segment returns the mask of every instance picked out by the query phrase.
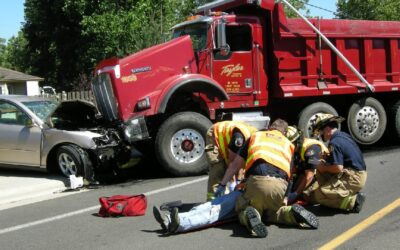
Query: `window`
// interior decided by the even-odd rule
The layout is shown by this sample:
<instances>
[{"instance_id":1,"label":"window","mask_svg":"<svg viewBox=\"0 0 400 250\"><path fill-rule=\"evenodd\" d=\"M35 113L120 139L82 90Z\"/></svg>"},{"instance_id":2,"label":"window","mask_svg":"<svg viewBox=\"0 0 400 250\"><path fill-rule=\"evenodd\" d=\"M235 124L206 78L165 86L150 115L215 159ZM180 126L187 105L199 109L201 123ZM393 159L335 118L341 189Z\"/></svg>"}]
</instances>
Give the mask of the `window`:
<instances>
[{"instance_id":1,"label":"window","mask_svg":"<svg viewBox=\"0 0 400 250\"><path fill-rule=\"evenodd\" d=\"M227 26L226 27L226 40L232 52L237 51L250 51L252 48L252 41L251 30L250 26L246 25L229 25Z\"/></svg>"},{"instance_id":2,"label":"window","mask_svg":"<svg viewBox=\"0 0 400 250\"><path fill-rule=\"evenodd\" d=\"M10 124L25 125L27 120L29 117L23 112L15 106L11 104L4 102L0 102L0 123L3 124Z\"/></svg>"},{"instance_id":3,"label":"window","mask_svg":"<svg viewBox=\"0 0 400 250\"><path fill-rule=\"evenodd\" d=\"M194 51L200 51L206 48L207 38L207 32L208 24L206 23L196 23L190 25L184 26L174 30L173 34L173 38L182 37L180 36L189 35L192 41Z\"/></svg>"}]
</instances>

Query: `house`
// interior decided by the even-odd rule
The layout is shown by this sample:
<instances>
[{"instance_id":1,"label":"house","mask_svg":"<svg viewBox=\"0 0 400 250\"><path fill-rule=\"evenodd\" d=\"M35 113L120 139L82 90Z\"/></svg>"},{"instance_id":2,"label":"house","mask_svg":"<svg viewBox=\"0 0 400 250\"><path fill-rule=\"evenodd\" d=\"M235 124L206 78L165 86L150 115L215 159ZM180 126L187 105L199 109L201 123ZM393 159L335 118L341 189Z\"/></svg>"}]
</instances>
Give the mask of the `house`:
<instances>
[{"instance_id":1,"label":"house","mask_svg":"<svg viewBox=\"0 0 400 250\"><path fill-rule=\"evenodd\" d=\"M45 80L39 77L26 74L16 71L0 67L0 94L6 95L10 94L21 95L25 95L32 96L40 94L39 82Z\"/></svg>"}]
</instances>

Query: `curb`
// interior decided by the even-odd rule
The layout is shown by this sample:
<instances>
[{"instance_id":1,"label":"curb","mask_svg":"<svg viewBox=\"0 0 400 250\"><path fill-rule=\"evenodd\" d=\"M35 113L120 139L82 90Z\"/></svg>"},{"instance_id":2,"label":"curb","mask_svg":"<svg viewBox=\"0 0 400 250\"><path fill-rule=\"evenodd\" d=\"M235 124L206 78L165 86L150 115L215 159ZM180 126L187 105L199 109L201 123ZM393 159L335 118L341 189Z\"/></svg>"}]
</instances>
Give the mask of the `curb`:
<instances>
[{"instance_id":1,"label":"curb","mask_svg":"<svg viewBox=\"0 0 400 250\"><path fill-rule=\"evenodd\" d=\"M67 187L67 179L61 181L60 177L46 176L45 178L41 177L33 177L9 176L5 177L0 175L0 207L7 204L14 203L37 198L42 196L46 196L51 195L55 193L64 191Z\"/></svg>"}]
</instances>

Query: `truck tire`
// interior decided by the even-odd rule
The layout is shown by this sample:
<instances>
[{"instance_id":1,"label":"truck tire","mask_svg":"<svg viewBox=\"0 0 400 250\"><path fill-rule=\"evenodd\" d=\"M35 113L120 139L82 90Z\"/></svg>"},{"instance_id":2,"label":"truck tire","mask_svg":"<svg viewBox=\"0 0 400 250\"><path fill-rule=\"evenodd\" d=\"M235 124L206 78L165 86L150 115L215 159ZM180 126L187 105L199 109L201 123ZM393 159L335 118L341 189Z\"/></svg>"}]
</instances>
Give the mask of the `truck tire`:
<instances>
[{"instance_id":1,"label":"truck tire","mask_svg":"<svg viewBox=\"0 0 400 250\"><path fill-rule=\"evenodd\" d=\"M320 113L330 113L328 114L338 115L337 111L330 105L326 103L322 102L318 102L311 104L306 107L301 111L299 116L298 127L302 130L305 137L311 137L312 135L312 128L314 124L316 119L316 115ZM339 128L340 130L340 125Z\"/></svg>"},{"instance_id":2,"label":"truck tire","mask_svg":"<svg viewBox=\"0 0 400 250\"><path fill-rule=\"evenodd\" d=\"M169 117L161 126L157 134L155 142L155 152L158 160L166 171L176 176L183 176L198 175L204 173L208 168L205 151L205 136L209 127L212 125L211 121L201 114L193 112L181 112Z\"/></svg>"},{"instance_id":3,"label":"truck tire","mask_svg":"<svg viewBox=\"0 0 400 250\"><path fill-rule=\"evenodd\" d=\"M60 147L59 147L57 151L56 158L56 163L60 172L65 176L68 177L71 175L83 175L84 165L85 163L80 156L79 148L77 146L71 145L64 145ZM89 159L87 158L83 158L87 160Z\"/></svg>"},{"instance_id":4,"label":"truck tire","mask_svg":"<svg viewBox=\"0 0 400 250\"><path fill-rule=\"evenodd\" d=\"M396 139L400 139L400 101L399 99L391 108L391 120L392 124L391 126L393 129L394 135L398 138Z\"/></svg>"},{"instance_id":5,"label":"truck tire","mask_svg":"<svg viewBox=\"0 0 400 250\"><path fill-rule=\"evenodd\" d=\"M373 144L379 140L383 135L385 131L387 123L387 118L385 110L381 103L377 100L373 98L370 97L366 98L361 98L351 105L348 114L347 120L348 128L350 133L357 142L362 145L369 145Z\"/></svg>"}]
</instances>

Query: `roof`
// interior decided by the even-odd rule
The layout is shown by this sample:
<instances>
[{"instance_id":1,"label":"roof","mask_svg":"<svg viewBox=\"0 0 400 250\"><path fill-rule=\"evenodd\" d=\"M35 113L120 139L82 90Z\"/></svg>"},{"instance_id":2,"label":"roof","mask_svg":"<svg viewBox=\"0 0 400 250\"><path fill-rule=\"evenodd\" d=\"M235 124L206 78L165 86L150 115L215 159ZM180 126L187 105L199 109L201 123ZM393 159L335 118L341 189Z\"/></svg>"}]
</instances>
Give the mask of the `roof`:
<instances>
[{"instance_id":1,"label":"roof","mask_svg":"<svg viewBox=\"0 0 400 250\"><path fill-rule=\"evenodd\" d=\"M44 79L40 77L30 75L26 74L16 71L0 67L0 81L43 81Z\"/></svg>"}]
</instances>

